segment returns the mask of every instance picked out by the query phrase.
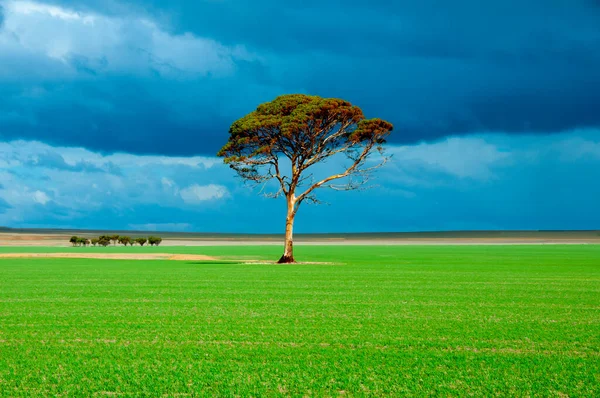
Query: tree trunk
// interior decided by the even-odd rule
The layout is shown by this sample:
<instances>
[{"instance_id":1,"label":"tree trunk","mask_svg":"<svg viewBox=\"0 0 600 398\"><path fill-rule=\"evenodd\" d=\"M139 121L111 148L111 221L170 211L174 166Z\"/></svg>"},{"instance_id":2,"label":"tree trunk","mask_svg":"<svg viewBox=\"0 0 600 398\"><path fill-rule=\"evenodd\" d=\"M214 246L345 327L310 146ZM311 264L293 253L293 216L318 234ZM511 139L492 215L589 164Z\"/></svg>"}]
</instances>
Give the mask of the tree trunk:
<instances>
[{"instance_id":1,"label":"tree trunk","mask_svg":"<svg viewBox=\"0 0 600 398\"><path fill-rule=\"evenodd\" d=\"M294 203L290 201L288 204L288 209L286 221L284 253L278 262L279 264L288 263L294 263L295 261L293 255L293 226L295 214L294 209Z\"/></svg>"}]
</instances>

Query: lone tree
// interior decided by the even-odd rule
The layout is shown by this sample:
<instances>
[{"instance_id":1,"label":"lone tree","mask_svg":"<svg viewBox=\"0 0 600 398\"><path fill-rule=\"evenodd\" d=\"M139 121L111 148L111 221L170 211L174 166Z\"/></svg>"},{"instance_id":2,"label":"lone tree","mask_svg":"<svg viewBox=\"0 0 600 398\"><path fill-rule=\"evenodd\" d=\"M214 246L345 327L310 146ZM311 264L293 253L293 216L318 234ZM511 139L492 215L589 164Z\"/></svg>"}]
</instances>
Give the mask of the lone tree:
<instances>
[{"instance_id":1,"label":"lone tree","mask_svg":"<svg viewBox=\"0 0 600 398\"><path fill-rule=\"evenodd\" d=\"M337 190L354 190L365 186L369 179L371 171L382 166L389 159L384 155L383 143L394 127L389 122L379 119L366 119L361 109L344 100L332 98L295 94L281 96L270 102L262 104L253 112L234 122L229 131L229 140L218 154L245 181L262 187L262 192L269 197L285 196L287 203L287 210L284 252L278 263L294 263L293 248L293 226L295 216L302 201L320 203L313 192L318 188L329 188ZM345 159L346 165L336 174L319 178L315 176L315 166L335 157ZM275 189L271 190L270 180L275 182Z\"/></svg>"}]
</instances>

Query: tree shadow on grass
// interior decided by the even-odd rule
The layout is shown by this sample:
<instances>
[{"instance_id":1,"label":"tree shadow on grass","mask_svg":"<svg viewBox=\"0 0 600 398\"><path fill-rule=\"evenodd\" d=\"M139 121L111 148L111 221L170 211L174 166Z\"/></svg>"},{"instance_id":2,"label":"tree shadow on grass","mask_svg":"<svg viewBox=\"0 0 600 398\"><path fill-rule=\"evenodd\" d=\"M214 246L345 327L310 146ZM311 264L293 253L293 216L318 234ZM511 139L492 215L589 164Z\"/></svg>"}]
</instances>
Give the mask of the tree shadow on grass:
<instances>
[{"instance_id":1,"label":"tree shadow on grass","mask_svg":"<svg viewBox=\"0 0 600 398\"><path fill-rule=\"evenodd\" d=\"M266 265L277 264L273 260L272 262L266 261L254 261L250 262L246 260L207 260L205 261L186 261L185 264L198 265Z\"/></svg>"},{"instance_id":2,"label":"tree shadow on grass","mask_svg":"<svg viewBox=\"0 0 600 398\"><path fill-rule=\"evenodd\" d=\"M336 262L305 262L287 263L281 264L276 261L270 260L259 261L259 260L250 261L246 260L211 260L201 261L195 260L197 261L185 261L186 264L195 265L234 265L247 266L258 265L281 266L298 266L309 265L332 266L341 266L346 265L346 263Z\"/></svg>"}]
</instances>

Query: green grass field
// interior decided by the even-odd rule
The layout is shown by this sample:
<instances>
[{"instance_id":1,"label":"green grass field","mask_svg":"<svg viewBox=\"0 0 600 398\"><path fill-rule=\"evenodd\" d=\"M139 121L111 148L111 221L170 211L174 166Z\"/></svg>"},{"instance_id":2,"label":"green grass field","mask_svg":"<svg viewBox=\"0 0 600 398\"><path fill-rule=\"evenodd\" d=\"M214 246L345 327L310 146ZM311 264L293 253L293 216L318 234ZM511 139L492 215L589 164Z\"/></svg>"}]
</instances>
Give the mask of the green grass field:
<instances>
[{"instance_id":1,"label":"green grass field","mask_svg":"<svg viewBox=\"0 0 600 398\"><path fill-rule=\"evenodd\" d=\"M568 246L298 246L295 252L298 260L335 263L315 265L247 265L233 261L192 262L61 259L0 259L0 396L342 396L600 396L600 245ZM192 253L238 258L277 260L281 247L246 247L142 248L0 248L0 253L20 251L151 252Z\"/></svg>"}]
</instances>

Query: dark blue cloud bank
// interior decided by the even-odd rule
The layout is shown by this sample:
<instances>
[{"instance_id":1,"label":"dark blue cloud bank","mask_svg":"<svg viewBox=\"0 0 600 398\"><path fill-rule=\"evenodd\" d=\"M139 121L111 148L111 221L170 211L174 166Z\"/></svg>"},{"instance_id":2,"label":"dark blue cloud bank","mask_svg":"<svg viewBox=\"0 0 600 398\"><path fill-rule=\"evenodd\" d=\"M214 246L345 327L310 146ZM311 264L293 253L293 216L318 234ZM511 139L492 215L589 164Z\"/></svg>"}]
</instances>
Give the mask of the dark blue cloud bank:
<instances>
[{"instance_id":1,"label":"dark blue cloud bank","mask_svg":"<svg viewBox=\"0 0 600 398\"><path fill-rule=\"evenodd\" d=\"M442 2L352 1L258 2L234 1L22 1L0 0L0 225L26 227L129 228L210 231L272 232L281 230L282 203L262 199L240 185L214 155L226 139L229 124L261 103L283 93L299 92L346 98L361 106L367 115L388 118L396 127L390 147L394 160L378 174L378 188L364 192L322 194L331 206L303 207L297 230L306 232L464 229L587 229L600 227L600 15L600 7L596 1L476 1ZM356 215L355 208L369 209Z\"/></svg>"}]
</instances>

